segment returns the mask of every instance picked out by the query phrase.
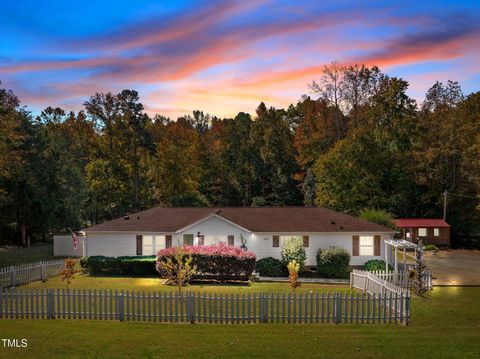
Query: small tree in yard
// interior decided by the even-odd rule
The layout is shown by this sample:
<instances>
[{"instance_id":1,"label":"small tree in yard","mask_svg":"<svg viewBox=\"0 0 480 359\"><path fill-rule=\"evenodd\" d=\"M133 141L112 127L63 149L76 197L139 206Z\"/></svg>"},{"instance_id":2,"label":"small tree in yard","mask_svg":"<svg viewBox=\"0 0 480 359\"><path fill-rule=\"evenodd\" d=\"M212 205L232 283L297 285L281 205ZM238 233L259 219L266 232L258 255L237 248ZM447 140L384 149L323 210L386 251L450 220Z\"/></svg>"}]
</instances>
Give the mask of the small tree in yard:
<instances>
[{"instance_id":1,"label":"small tree in yard","mask_svg":"<svg viewBox=\"0 0 480 359\"><path fill-rule=\"evenodd\" d=\"M75 265L76 267L77 260L69 258L65 259L65 264L64 268L60 270L58 274L60 277L61 281L66 281L67 287L67 291L69 287L69 286L74 278L76 273L80 272L80 270L75 270Z\"/></svg>"},{"instance_id":2,"label":"small tree in yard","mask_svg":"<svg viewBox=\"0 0 480 359\"><path fill-rule=\"evenodd\" d=\"M301 286L301 282L298 280L298 276L300 268L300 265L294 260L290 262L289 262L287 266L289 274L289 283L294 292L296 288Z\"/></svg>"},{"instance_id":3,"label":"small tree in yard","mask_svg":"<svg viewBox=\"0 0 480 359\"><path fill-rule=\"evenodd\" d=\"M426 279L426 267L427 269L424 259L423 243L420 239L417 244L416 256L415 261L415 268L412 274L413 279L412 288L417 295L423 296L427 290L426 282L425 277Z\"/></svg>"},{"instance_id":4,"label":"small tree in yard","mask_svg":"<svg viewBox=\"0 0 480 359\"><path fill-rule=\"evenodd\" d=\"M163 257L157 260L157 270L162 276L166 278L165 284L176 285L180 294L183 286L185 286L196 272L196 266L192 264L193 257L182 247L176 247L173 251L171 256Z\"/></svg>"},{"instance_id":5,"label":"small tree in yard","mask_svg":"<svg viewBox=\"0 0 480 359\"><path fill-rule=\"evenodd\" d=\"M299 266L299 272L303 272L305 262L307 258L305 250L303 246L303 241L301 237L296 236L288 238L282 245L281 254L282 261L287 267L290 262L295 261Z\"/></svg>"}]
</instances>

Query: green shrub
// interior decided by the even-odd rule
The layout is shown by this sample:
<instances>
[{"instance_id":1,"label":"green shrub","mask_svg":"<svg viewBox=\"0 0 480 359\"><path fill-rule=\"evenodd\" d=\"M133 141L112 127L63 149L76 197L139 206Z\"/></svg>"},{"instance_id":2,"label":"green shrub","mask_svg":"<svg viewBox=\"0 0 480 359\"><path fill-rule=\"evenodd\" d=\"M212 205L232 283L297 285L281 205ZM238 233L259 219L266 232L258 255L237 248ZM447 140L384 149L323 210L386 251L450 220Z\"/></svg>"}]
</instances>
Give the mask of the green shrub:
<instances>
[{"instance_id":1,"label":"green shrub","mask_svg":"<svg viewBox=\"0 0 480 359\"><path fill-rule=\"evenodd\" d=\"M317 271L320 276L328 278L344 278L348 277L349 269L350 255L347 250L339 247L329 247L321 249L317 250Z\"/></svg>"},{"instance_id":2,"label":"green shrub","mask_svg":"<svg viewBox=\"0 0 480 359\"><path fill-rule=\"evenodd\" d=\"M385 269L385 261L383 260L373 259L366 262L365 263L363 267L364 270L372 272L373 271L384 271ZM390 264L389 266L389 270L393 270L393 268Z\"/></svg>"},{"instance_id":3,"label":"green shrub","mask_svg":"<svg viewBox=\"0 0 480 359\"><path fill-rule=\"evenodd\" d=\"M302 237L294 236L287 239L282 245L281 251L281 255L282 261L285 266L286 267L291 261L295 260L300 266L300 272L303 272L305 262L307 258L305 250L303 246L303 241Z\"/></svg>"},{"instance_id":4,"label":"green shrub","mask_svg":"<svg viewBox=\"0 0 480 359\"><path fill-rule=\"evenodd\" d=\"M395 226L392 215L386 211L366 208L360 212L359 217L360 218L368 221L374 223L382 225L391 228L395 228Z\"/></svg>"},{"instance_id":5,"label":"green shrub","mask_svg":"<svg viewBox=\"0 0 480 359\"><path fill-rule=\"evenodd\" d=\"M434 244L427 244L425 245L424 246L424 250L427 251L434 251L440 249Z\"/></svg>"},{"instance_id":6,"label":"green shrub","mask_svg":"<svg viewBox=\"0 0 480 359\"><path fill-rule=\"evenodd\" d=\"M90 274L101 274L124 275L132 276L149 275L147 276L157 275L156 268L155 269L156 260L155 256L130 256L116 257L94 256L89 257L83 257L80 261L80 265Z\"/></svg>"},{"instance_id":7,"label":"green shrub","mask_svg":"<svg viewBox=\"0 0 480 359\"><path fill-rule=\"evenodd\" d=\"M274 277L279 277L286 276L287 273L285 265L278 259L270 257L260 259L256 263L256 271L260 273L261 276Z\"/></svg>"}]
</instances>

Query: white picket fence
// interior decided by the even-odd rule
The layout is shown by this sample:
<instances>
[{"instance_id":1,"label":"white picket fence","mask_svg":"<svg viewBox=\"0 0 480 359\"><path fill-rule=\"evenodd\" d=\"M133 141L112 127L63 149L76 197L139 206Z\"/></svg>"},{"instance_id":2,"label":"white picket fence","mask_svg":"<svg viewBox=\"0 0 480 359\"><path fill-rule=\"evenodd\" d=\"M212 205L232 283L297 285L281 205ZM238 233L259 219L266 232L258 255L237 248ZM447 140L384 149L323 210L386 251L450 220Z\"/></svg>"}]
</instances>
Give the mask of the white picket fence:
<instances>
[{"instance_id":1,"label":"white picket fence","mask_svg":"<svg viewBox=\"0 0 480 359\"><path fill-rule=\"evenodd\" d=\"M14 266L0 268L0 288L9 287L13 287L36 281L43 281L49 278L57 275L60 270L64 267L64 259L60 260L44 261Z\"/></svg>"},{"instance_id":2,"label":"white picket fence","mask_svg":"<svg viewBox=\"0 0 480 359\"><path fill-rule=\"evenodd\" d=\"M43 319L77 319L164 322L233 323L365 323L375 324L386 323L408 323L410 314L408 298L402 293L390 293L382 295L359 293L288 293L215 294L186 291L181 293L98 290L67 290L63 289L31 290L12 289L0 292L0 318Z\"/></svg>"},{"instance_id":3,"label":"white picket fence","mask_svg":"<svg viewBox=\"0 0 480 359\"><path fill-rule=\"evenodd\" d=\"M390 272L380 271L371 271L371 273L380 278L385 280L390 283L403 288L411 288L411 281L412 281L409 277L409 271ZM431 271L427 269L424 273L423 277L428 290L433 290L433 277Z\"/></svg>"},{"instance_id":4,"label":"white picket fence","mask_svg":"<svg viewBox=\"0 0 480 359\"><path fill-rule=\"evenodd\" d=\"M406 324L408 323L410 306L410 289L408 283L408 276L405 280L405 275L398 273L377 273L359 270L353 270L350 275L350 285L352 288L359 289L369 294L384 297L390 296L396 298L395 302L386 302L385 310L391 311L400 316L407 318Z\"/></svg>"}]
</instances>

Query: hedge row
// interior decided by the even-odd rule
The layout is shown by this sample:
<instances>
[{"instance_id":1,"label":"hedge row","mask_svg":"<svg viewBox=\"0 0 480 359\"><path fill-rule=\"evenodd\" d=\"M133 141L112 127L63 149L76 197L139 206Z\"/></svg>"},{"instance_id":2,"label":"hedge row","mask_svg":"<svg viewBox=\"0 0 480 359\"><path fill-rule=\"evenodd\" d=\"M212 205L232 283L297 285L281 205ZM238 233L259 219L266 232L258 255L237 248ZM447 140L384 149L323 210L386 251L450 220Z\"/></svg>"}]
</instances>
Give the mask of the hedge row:
<instances>
[{"instance_id":1,"label":"hedge row","mask_svg":"<svg viewBox=\"0 0 480 359\"><path fill-rule=\"evenodd\" d=\"M222 243L215 246L184 246L185 253L192 256L192 263L197 267L197 274L192 278L198 280L216 280L220 281L229 280L246 280L255 268L255 255L251 252L242 250L241 248L229 246ZM143 276L141 275L154 276L159 276L156 267L157 258L153 256L130 256L116 257L92 256L90 257L83 257L80 261L80 265L90 274L95 275L99 274L112 275ZM175 251L175 247L159 251L158 255L158 259L171 255Z\"/></svg>"},{"instance_id":2,"label":"hedge row","mask_svg":"<svg viewBox=\"0 0 480 359\"><path fill-rule=\"evenodd\" d=\"M114 257L93 256L89 257L83 257L80 261L80 265L87 270L89 274L99 274L122 275L136 276L143 275L158 275L155 267L156 261L155 256L138 256L130 257L132 256Z\"/></svg>"},{"instance_id":3,"label":"hedge row","mask_svg":"<svg viewBox=\"0 0 480 359\"><path fill-rule=\"evenodd\" d=\"M238 247L228 246L221 242L220 244L212 246L183 246L185 255L192 255L192 264L196 266L198 272L192 279L212 279L220 281L235 280L246 280L255 268L255 253L243 250ZM173 247L159 251L157 255L157 261L164 260L168 257L172 257L177 248Z\"/></svg>"}]
</instances>

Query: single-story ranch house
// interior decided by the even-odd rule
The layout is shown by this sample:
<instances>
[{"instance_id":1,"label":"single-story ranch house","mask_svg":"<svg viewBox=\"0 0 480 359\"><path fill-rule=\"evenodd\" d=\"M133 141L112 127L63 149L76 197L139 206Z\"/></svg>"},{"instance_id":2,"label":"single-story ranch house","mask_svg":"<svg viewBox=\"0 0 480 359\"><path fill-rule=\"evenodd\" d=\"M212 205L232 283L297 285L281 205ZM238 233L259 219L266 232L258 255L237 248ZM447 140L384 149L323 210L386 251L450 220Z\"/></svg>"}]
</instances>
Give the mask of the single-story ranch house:
<instances>
[{"instance_id":1,"label":"single-story ranch house","mask_svg":"<svg viewBox=\"0 0 480 359\"><path fill-rule=\"evenodd\" d=\"M280 258L282 242L291 236L302 236L307 255L307 265L316 266L316 254L318 249L333 246L343 247L351 253L351 265L361 265L371 259L384 259L384 240L392 238L394 233L392 229L325 208L303 207L236 207L214 208L171 208L157 207L150 209L83 229L84 239L84 255L89 256L99 255L115 257L119 256L154 255L161 249L172 246L185 244L190 245L209 245L223 242L236 246L244 246L255 253L258 259L266 257Z\"/></svg>"}]
</instances>

